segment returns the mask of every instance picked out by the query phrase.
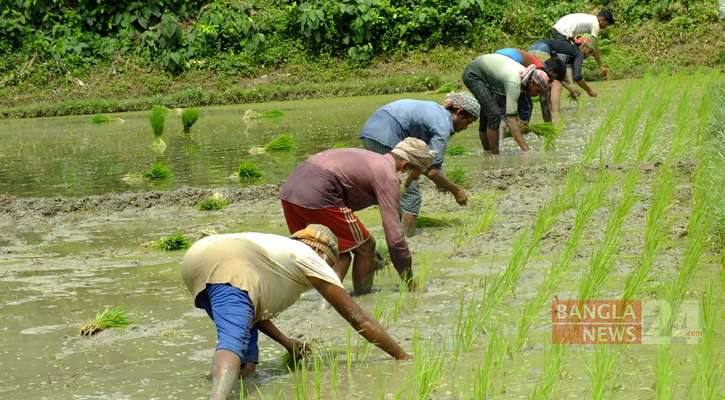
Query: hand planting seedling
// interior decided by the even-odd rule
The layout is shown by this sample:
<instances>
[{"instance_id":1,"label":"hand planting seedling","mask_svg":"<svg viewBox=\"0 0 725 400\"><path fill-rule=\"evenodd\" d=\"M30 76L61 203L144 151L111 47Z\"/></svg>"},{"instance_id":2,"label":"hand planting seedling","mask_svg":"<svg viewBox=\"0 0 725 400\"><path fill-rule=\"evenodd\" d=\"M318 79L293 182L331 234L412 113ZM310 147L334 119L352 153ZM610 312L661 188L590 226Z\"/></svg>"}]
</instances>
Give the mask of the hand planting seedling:
<instances>
[{"instance_id":1,"label":"hand planting seedling","mask_svg":"<svg viewBox=\"0 0 725 400\"><path fill-rule=\"evenodd\" d=\"M294 148L294 141L292 135L286 134L280 134L275 137L269 144L262 148L253 148L248 151L251 155L262 154L266 152L277 151L286 151L290 150Z\"/></svg>"},{"instance_id":2,"label":"hand planting seedling","mask_svg":"<svg viewBox=\"0 0 725 400\"><path fill-rule=\"evenodd\" d=\"M97 114L92 117L92 123L97 124L114 122L115 123L123 123L124 121L123 119L119 118L110 118L102 114Z\"/></svg>"},{"instance_id":3,"label":"hand planting seedling","mask_svg":"<svg viewBox=\"0 0 725 400\"><path fill-rule=\"evenodd\" d=\"M288 369L295 370L311 356L312 356L314 352L313 347L309 343L305 342L296 342L294 349L294 354L287 352L282 356L282 365L288 368Z\"/></svg>"},{"instance_id":4,"label":"hand planting seedling","mask_svg":"<svg viewBox=\"0 0 725 400\"><path fill-rule=\"evenodd\" d=\"M184 110L181 116L182 119L183 131L186 134L190 133L191 127L197 122L199 112L195 109L188 109Z\"/></svg>"},{"instance_id":5,"label":"hand planting seedling","mask_svg":"<svg viewBox=\"0 0 725 400\"><path fill-rule=\"evenodd\" d=\"M128 321L126 317L123 313L126 308L119 306L109 310L107 306L102 313L99 306L95 319L82 324L80 330L80 334L86 336L91 336L110 328L118 328L130 325L132 322Z\"/></svg>"},{"instance_id":6,"label":"hand planting seedling","mask_svg":"<svg viewBox=\"0 0 725 400\"><path fill-rule=\"evenodd\" d=\"M161 137L163 134L165 120L168 109L165 107L156 105L152 107L149 118L155 139L154 143L151 145L157 150L162 151L166 148L166 144Z\"/></svg>"}]
</instances>

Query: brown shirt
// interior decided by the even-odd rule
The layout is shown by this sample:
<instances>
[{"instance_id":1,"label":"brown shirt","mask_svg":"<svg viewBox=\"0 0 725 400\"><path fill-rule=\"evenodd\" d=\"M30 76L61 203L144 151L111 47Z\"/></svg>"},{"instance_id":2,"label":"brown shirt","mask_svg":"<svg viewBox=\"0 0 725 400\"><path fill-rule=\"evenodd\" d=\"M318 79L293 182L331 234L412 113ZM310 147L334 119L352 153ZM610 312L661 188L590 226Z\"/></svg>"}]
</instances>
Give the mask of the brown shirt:
<instances>
[{"instance_id":1,"label":"brown shirt","mask_svg":"<svg viewBox=\"0 0 725 400\"><path fill-rule=\"evenodd\" d=\"M312 209L323 209L333 207L347 207L354 211L358 211L373 205L379 205L386 241L392 261L398 270L411 264L411 256L404 235L399 213L400 193L400 181L395 166L395 161L391 154L382 155L362 149L332 149L314 155L297 167L287 179L280 192L279 198L302 207Z\"/></svg>"}]
</instances>

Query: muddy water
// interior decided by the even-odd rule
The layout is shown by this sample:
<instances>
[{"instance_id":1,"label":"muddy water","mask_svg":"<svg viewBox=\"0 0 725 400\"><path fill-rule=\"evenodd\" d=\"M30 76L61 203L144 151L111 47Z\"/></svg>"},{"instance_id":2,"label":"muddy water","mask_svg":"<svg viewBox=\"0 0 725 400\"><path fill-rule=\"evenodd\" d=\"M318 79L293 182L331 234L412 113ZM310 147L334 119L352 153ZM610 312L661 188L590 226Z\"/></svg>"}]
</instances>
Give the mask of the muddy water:
<instances>
[{"instance_id":1,"label":"muddy water","mask_svg":"<svg viewBox=\"0 0 725 400\"><path fill-rule=\"evenodd\" d=\"M174 171L187 163L190 174L180 174L161 192L107 196L107 191L128 189L118 178L139 164L152 163L157 157L147 146L152 139L143 113L136 117L138 139L115 143L114 157L102 152L114 143L106 137L89 139L100 146L77 157L108 157L87 175L71 165L75 178L53 183L50 177L17 180L20 189L7 192L22 198L0 197L0 398L61 399L195 399L208 397L210 362L216 342L214 326L204 312L196 309L180 278L179 263L184 252L164 252L138 247L142 243L180 232L194 240L203 229L224 233L243 230L287 234L274 186L239 188L224 180L250 146L263 144L283 128L286 119L298 122L298 129L326 137L300 146L289 160L256 158L271 171L291 169L297 161L342 139L355 145L358 126L331 134L330 126L345 127L353 117L362 121L379 106L403 95L370 98L364 111L356 109L357 99L311 102L320 113L329 113L329 106L350 101L350 113L333 115L315 128L302 117L309 109L293 111L296 103L279 103L288 115L280 122L259 121L249 127L258 135L229 151L223 144L235 143L232 134L203 139L194 158L174 160L176 138L166 137L169 146L164 154ZM409 241L417 268L430 258L426 293L408 303L387 329L410 353L416 328L428 340L450 346L451 318L456 315L461 298L480 291L483 277L505 270L511 250L511 238L527 223L565 176L564 163L579 158L587 135L598 120L597 110L609 104L601 100L579 110L572 106L565 110L571 131L560 144L558 152L525 156L514 150L499 157L468 155L458 160L475 170L470 197L497 192L498 215L488 232L457 249L454 244L456 228L426 229ZM351 399L390 397L411 382L414 364L395 362L376 348L355 358L348 373L346 361L346 323L332 310L322 308L319 296L312 291L274 321L285 334L314 342L319 351L339 354L339 388L330 390L332 374L328 366L322 374L320 398ZM544 368L543 344L550 333L550 318L544 310L534 324L525 351L507 356L501 374L493 379L494 389L504 399L527 398ZM494 312L488 327L501 323L505 332L511 332L523 301L535 294L554 255L566 240L574 216L569 211L558 221L522 274L517 289ZM657 163L643 166L637 192L642 195L624 228L625 244L617 256L615 270L602 296L616 297L641 251L644 224ZM656 347L632 345L618 361L618 399L653 398ZM295 398L295 382L280 365L281 347L262 337L259 373L243 383L247 398ZM670 271L680 260L692 189L688 179L695 167L692 160L679 165L683 184L677 190L675 206L668 212L673 221L665 248L655 264L655 271ZM469 352L460 355L454 370L447 356L446 369L431 397L438 399L468 398L487 338L483 333ZM553 398L584 398L591 386L585 365L592 362L591 348L571 348L562 381ZM125 305L133 326L84 339L78 335L79 326L105 305ZM424 214L472 223L473 205L461 207L423 180ZM356 299L370 313L378 303L398 296L398 279L384 273L375 280L376 293ZM602 238L608 215L604 208L596 213L578 257L582 271L594 245ZM183 185L215 188L235 202L222 211L203 213L193 207L213 190L173 188ZM680 346L677 354L679 394L683 395L692 375L690 365L695 359L695 346ZM718 254L708 254L687 298L698 299L706 281L717 279ZM3 162L11 163L34 159L35 165L62 166L71 155L43 157L26 147L15 162L4 158L11 146L3 142ZM203 109L201 122L216 120L221 125L244 108ZM374 236L383 239L379 216L373 208L358 215ZM124 135L116 128L134 126L133 115L124 115L127 124L91 128L119 139ZM100 194L84 199L26 199L22 196ZM453 143L478 148L472 129L455 138ZM37 136L47 134L61 123L35 120ZM557 293L562 299L577 290L578 281L567 282ZM317 398L311 370L307 383L310 398ZM75 123L79 132L88 132L86 116ZM32 121L9 121L17 132ZM42 140L32 146L42 151L54 147ZM358 348L358 338L352 333L353 354ZM612 167L616 173L627 172L627 166ZM154 188L130 187L140 193ZM614 82L613 90L620 90L622 82ZM270 171L267 182L277 182ZM125 151L128 144L139 151ZM60 139L54 148L66 146ZM287 172L276 172L282 180ZM50 195L46 189L58 185ZM594 167L586 169L592 178Z\"/></svg>"}]
</instances>

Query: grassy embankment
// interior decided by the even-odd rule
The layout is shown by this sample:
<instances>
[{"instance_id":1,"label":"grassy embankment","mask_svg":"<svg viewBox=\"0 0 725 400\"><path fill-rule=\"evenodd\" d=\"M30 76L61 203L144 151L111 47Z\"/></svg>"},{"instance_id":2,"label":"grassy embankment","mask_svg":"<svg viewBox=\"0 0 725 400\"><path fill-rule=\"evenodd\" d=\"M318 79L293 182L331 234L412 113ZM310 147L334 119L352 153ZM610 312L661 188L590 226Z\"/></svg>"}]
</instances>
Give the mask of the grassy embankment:
<instances>
[{"instance_id":1,"label":"grassy embankment","mask_svg":"<svg viewBox=\"0 0 725 400\"><path fill-rule=\"evenodd\" d=\"M223 68L206 67L203 63L195 63L177 76L136 57L65 73L47 73L47 68L40 68L40 60L21 67L17 70L27 76L18 84L10 86L4 76L0 81L0 118L21 118L149 110L154 103L174 108L300 99L416 92L434 89L447 82L456 82L461 89L460 73L468 62L477 56L505 47L527 48L532 43L516 43L502 34L497 41L483 43L473 48L435 47L426 52L416 51L378 58L369 63L358 63L328 56L316 57L303 53L292 57L282 67L270 68L259 66L257 75L252 78L227 73ZM714 38L725 36L725 29L721 22L696 25L686 30L667 24L651 22L634 28L619 25L609 28L612 53L603 57L603 62L609 66L612 79L640 77L648 70L657 71L666 67L675 71L693 71L700 65L712 67L720 64L725 54L725 43ZM603 80L591 58L585 62L585 80Z\"/></svg>"}]
</instances>

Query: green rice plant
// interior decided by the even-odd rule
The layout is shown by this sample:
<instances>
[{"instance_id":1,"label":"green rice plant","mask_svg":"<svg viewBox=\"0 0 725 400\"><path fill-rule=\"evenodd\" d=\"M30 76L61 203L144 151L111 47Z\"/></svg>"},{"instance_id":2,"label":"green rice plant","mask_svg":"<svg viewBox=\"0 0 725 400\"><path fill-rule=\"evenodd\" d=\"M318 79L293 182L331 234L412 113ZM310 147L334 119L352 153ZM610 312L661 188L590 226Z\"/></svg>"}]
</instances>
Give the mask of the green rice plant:
<instances>
[{"instance_id":1,"label":"green rice plant","mask_svg":"<svg viewBox=\"0 0 725 400\"><path fill-rule=\"evenodd\" d=\"M330 148L332 149L349 148L348 144L345 142L339 142L337 143Z\"/></svg>"},{"instance_id":2,"label":"green rice plant","mask_svg":"<svg viewBox=\"0 0 725 400\"><path fill-rule=\"evenodd\" d=\"M615 371L617 365L619 365L620 351L620 347L627 347L622 345L600 344L594 344L594 359L592 362L585 362L591 358L582 354L591 383L591 400L613 399L616 394L621 371Z\"/></svg>"},{"instance_id":3,"label":"green rice plant","mask_svg":"<svg viewBox=\"0 0 725 400\"><path fill-rule=\"evenodd\" d=\"M461 301L457 318L454 323L452 315L451 328L451 336L453 352L452 359L453 364L451 369L455 369L458 359L459 354L462 350L464 352L469 350L473 344L476 337L477 317L477 301L475 293L472 295L470 300L466 304L465 293L461 296Z\"/></svg>"},{"instance_id":4,"label":"green rice plant","mask_svg":"<svg viewBox=\"0 0 725 400\"><path fill-rule=\"evenodd\" d=\"M442 376L444 361L446 357L445 345L442 341L438 347L432 340L424 340L420 337L419 326L416 326L413 338L414 358L414 383L411 384L412 389L410 398L419 399L428 399L435 388Z\"/></svg>"},{"instance_id":5,"label":"green rice plant","mask_svg":"<svg viewBox=\"0 0 725 400\"><path fill-rule=\"evenodd\" d=\"M722 101L723 84L716 87L715 83L720 74L720 67L715 67L707 77L703 86L707 88L702 96L700 106L698 110L698 116L699 124L697 132L697 146L701 146L708 135L708 132L722 132L722 129L711 129L717 126L722 127L724 118L722 107L713 107L713 101L717 101L720 105Z\"/></svg>"},{"instance_id":6,"label":"green rice plant","mask_svg":"<svg viewBox=\"0 0 725 400\"><path fill-rule=\"evenodd\" d=\"M656 87L653 84L651 75L648 74L643 78L641 87L645 88L644 93L638 104L630 109L626 116L620 137L615 143L613 149L613 163L621 163L625 161L635 144L635 138L637 129L640 124L641 118L644 110L650 106L655 94Z\"/></svg>"},{"instance_id":7,"label":"green rice plant","mask_svg":"<svg viewBox=\"0 0 725 400\"><path fill-rule=\"evenodd\" d=\"M725 366L721 360L721 356L719 352L719 342L716 336L716 324L718 317L718 312L713 300L714 289L712 281L710 281L702 300L702 312L701 317L702 337L701 342L696 348L695 377L699 384L700 392L695 398L709 400L722 398L721 393L724 387L723 376L725 370Z\"/></svg>"},{"instance_id":8,"label":"green rice plant","mask_svg":"<svg viewBox=\"0 0 725 400\"><path fill-rule=\"evenodd\" d=\"M161 249L165 251L182 250L187 249L191 246L187 238L185 238L183 234L179 233L165 238L160 239L159 241L146 243L146 246L157 249Z\"/></svg>"},{"instance_id":9,"label":"green rice plant","mask_svg":"<svg viewBox=\"0 0 725 400\"><path fill-rule=\"evenodd\" d=\"M379 372L379 380L380 384L379 399L381 400L385 400L386 391L386 387L388 375L388 373L384 374L381 369ZM385 375L385 378L383 378L383 375Z\"/></svg>"},{"instance_id":10,"label":"green rice plant","mask_svg":"<svg viewBox=\"0 0 725 400\"><path fill-rule=\"evenodd\" d=\"M553 124L554 123L548 122L544 122L546 123L532 124L529 125L529 130L535 134L539 137L544 137L545 139L556 134L556 129Z\"/></svg>"},{"instance_id":11,"label":"green rice plant","mask_svg":"<svg viewBox=\"0 0 725 400\"><path fill-rule=\"evenodd\" d=\"M466 154L468 152L465 146L460 145L456 145L454 146L450 146L446 148L445 155L450 156L458 156Z\"/></svg>"},{"instance_id":12,"label":"green rice plant","mask_svg":"<svg viewBox=\"0 0 725 400\"><path fill-rule=\"evenodd\" d=\"M151 167L149 169L145 174L144 172L143 178L150 180L160 180L169 178L171 176L169 168L164 165L163 161L159 161Z\"/></svg>"},{"instance_id":13,"label":"green rice plant","mask_svg":"<svg viewBox=\"0 0 725 400\"><path fill-rule=\"evenodd\" d=\"M417 270L412 278L414 281L418 289L413 295L409 297L408 305L411 310L414 309L420 300L424 292L423 288L425 287L426 282L428 273L431 267L431 262L432 262L430 253L426 253L421 256L421 261L418 266Z\"/></svg>"},{"instance_id":14,"label":"green rice plant","mask_svg":"<svg viewBox=\"0 0 725 400\"><path fill-rule=\"evenodd\" d=\"M127 320L127 317L124 315L125 307L117 306L111 309L106 306L103 312L99 306L94 320L83 323L80 328L80 334L86 336L91 336L110 328L119 328L127 326L133 323Z\"/></svg>"},{"instance_id":15,"label":"green rice plant","mask_svg":"<svg viewBox=\"0 0 725 400\"><path fill-rule=\"evenodd\" d=\"M251 119L278 118L283 116L286 114L284 112L278 109L273 109L260 113L250 110L249 110L244 114L249 116L250 120Z\"/></svg>"},{"instance_id":16,"label":"green rice plant","mask_svg":"<svg viewBox=\"0 0 725 400\"><path fill-rule=\"evenodd\" d=\"M331 372L330 383L330 388L333 393L338 388L340 383L338 369L339 371L339 345L335 343L335 347L333 349L333 342L329 341L329 350L325 353L326 360Z\"/></svg>"},{"instance_id":17,"label":"green rice plant","mask_svg":"<svg viewBox=\"0 0 725 400\"><path fill-rule=\"evenodd\" d=\"M655 387L657 400L674 400L677 386L676 376L677 378L676 370L677 366L674 359L677 352L677 347L669 344L660 344L658 347L655 378Z\"/></svg>"},{"instance_id":18,"label":"green rice plant","mask_svg":"<svg viewBox=\"0 0 725 400\"><path fill-rule=\"evenodd\" d=\"M457 221L444 218L437 218L418 215L416 219L416 228L441 228L453 226Z\"/></svg>"},{"instance_id":19,"label":"green rice plant","mask_svg":"<svg viewBox=\"0 0 725 400\"><path fill-rule=\"evenodd\" d=\"M282 389L278 387L273 395L269 395L268 397L263 395L261 392L260 386L256 386L256 388L257 392L260 397L261 400L279 400L281 396L282 392ZM240 396L243 396L243 392L244 391L240 390ZM240 380L240 384L243 385L243 380Z\"/></svg>"},{"instance_id":20,"label":"green rice plant","mask_svg":"<svg viewBox=\"0 0 725 400\"><path fill-rule=\"evenodd\" d=\"M450 93L451 91L455 91L457 85L453 82L448 82L446 83L445 83L434 92L437 94Z\"/></svg>"},{"instance_id":21,"label":"green rice plant","mask_svg":"<svg viewBox=\"0 0 725 400\"><path fill-rule=\"evenodd\" d=\"M629 272L626 278L622 300L632 300L639 293L651 269L657 254L671 226L674 221L666 222L665 213L673 204L673 198L676 187L679 182L675 167L665 163L660 169L653 185L653 197L651 206L647 213L645 225L645 244L638 265Z\"/></svg>"},{"instance_id":22,"label":"green rice plant","mask_svg":"<svg viewBox=\"0 0 725 400\"><path fill-rule=\"evenodd\" d=\"M348 325L346 329L346 352L347 356L346 357L347 369L348 375L350 372L353 358L351 333L352 329L350 325Z\"/></svg>"},{"instance_id":23,"label":"green rice plant","mask_svg":"<svg viewBox=\"0 0 725 400\"><path fill-rule=\"evenodd\" d=\"M392 322L397 322L399 315L403 308L406 302L407 295L407 291L404 286L399 286L399 289L393 301L390 309L390 313L387 319Z\"/></svg>"},{"instance_id":24,"label":"green rice plant","mask_svg":"<svg viewBox=\"0 0 725 400\"><path fill-rule=\"evenodd\" d=\"M559 122L553 133L549 135L544 137L544 141L543 150L548 151L554 148L556 141L563 131L564 126L566 121L566 119L562 117Z\"/></svg>"},{"instance_id":25,"label":"green rice plant","mask_svg":"<svg viewBox=\"0 0 725 400\"><path fill-rule=\"evenodd\" d=\"M450 181L459 186L466 188L470 185L471 181L467 169L457 164L452 164L447 168L446 175Z\"/></svg>"},{"instance_id":26,"label":"green rice plant","mask_svg":"<svg viewBox=\"0 0 725 400\"><path fill-rule=\"evenodd\" d=\"M323 361L319 355L315 354L313 358L313 380L315 391L315 395L316 395L315 399L321 399L322 381L322 376L324 368Z\"/></svg>"},{"instance_id":27,"label":"green rice plant","mask_svg":"<svg viewBox=\"0 0 725 400\"><path fill-rule=\"evenodd\" d=\"M455 232L452 238L453 244L454 249L459 250L462 246L466 240L470 228L470 224L459 224L456 228Z\"/></svg>"},{"instance_id":28,"label":"green rice plant","mask_svg":"<svg viewBox=\"0 0 725 400\"><path fill-rule=\"evenodd\" d=\"M503 336L503 328L499 327L488 330L488 339L485 354L481 355L481 362L474 378L473 392L472 399L481 399L488 398L493 389L493 381L498 373L503 367L503 362L507 349L506 339Z\"/></svg>"},{"instance_id":29,"label":"green rice plant","mask_svg":"<svg viewBox=\"0 0 725 400\"><path fill-rule=\"evenodd\" d=\"M362 335L358 335L356 343L355 359L360 362L364 362L366 360L370 350L372 343L365 339ZM383 325L382 318L383 313L388 307L390 301L389 296L383 295L376 304L372 314L372 318L377 321Z\"/></svg>"},{"instance_id":30,"label":"green rice plant","mask_svg":"<svg viewBox=\"0 0 725 400\"><path fill-rule=\"evenodd\" d=\"M305 400L309 399L308 384L308 379L309 367L305 362L299 363L296 369L288 369L289 373L295 385L295 400Z\"/></svg>"},{"instance_id":31,"label":"green rice plant","mask_svg":"<svg viewBox=\"0 0 725 400\"><path fill-rule=\"evenodd\" d=\"M668 158L671 161L679 159L690 149L697 139L697 135L692 135L690 126L691 124L690 111L692 107L691 103L692 99L692 89L696 81L698 81L703 72L703 68L699 67L694 77L686 77L682 79L688 81L684 88L676 112L674 133ZM681 81L678 86L682 85Z\"/></svg>"},{"instance_id":32,"label":"green rice plant","mask_svg":"<svg viewBox=\"0 0 725 400\"><path fill-rule=\"evenodd\" d=\"M155 136L155 140L152 146L157 149L162 150L166 148L166 143L162 140L161 136L163 135L164 127L165 120L168 109L162 106L154 105L151 110L149 118L154 136Z\"/></svg>"},{"instance_id":33,"label":"green rice plant","mask_svg":"<svg viewBox=\"0 0 725 400\"><path fill-rule=\"evenodd\" d=\"M92 117L91 121L92 123L97 124L114 122L119 123L123 123L124 121L123 119L117 118L111 118L105 115L101 114L96 114Z\"/></svg>"},{"instance_id":34,"label":"green rice plant","mask_svg":"<svg viewBox=\"0 0 725 400\"><path fill-rule=\"evenodd\" d=\"M282 134L275 136L272 141L265 146L265 151L285 151L290 150L294 147L294 143L292 135L286 134Z\"/></svg>"},{"instance_id":35,"label":"green rice plant","mask_svg":"<svg viewBox=\"0 0 725 400\"><path fill-rule=\"evenodd\" d=\"M200 211L216 211L221 210L227 205L231 203L231 201L226 201L224 197L216 191L212 197L208 199L203 201L197 206Z\"/></svg>"},{"instance_id":36,"label":"green rice plant","mask_svg":"<svg viewBox=\"0 0 725 400\"><path fill-rule=\"evenodd\" d=\"M612 108L609 113L605 115L599 127L595 133L588 141L585 151L585 155L582 163L585 164L592 162L597 154L600 154L605 140L611 132L615 124L619 121L622 114L629 101L640 86L636 81L632 81L627 86L618 105Z\"/></svg>"},{"instance_id":37,"label":"green rice plant","mask_svg":"<svg viewBox=\"0 0 725 400\"><path fill-rule=\"evenodd\" d=\"M662 118L668 107L674 94L673 86L677 81L673 79L666 83L657 99L652 106L646 122L645 128L642 133L637 151L637 160L642 161L646 159L649 152L654 144L656 135L663 120Z\"/></svg>"},{"instance_id":38,"label":"green rice plant","mask_svg":"<svg viewBox=\"0 0 725 400\"><path fill-rule=\"evenodd\" d=\"M470 244L474 238L488 231L489 228L496 216L496 194L494 192L489 195L485 196L481 202L475 202L474 209L476 219L471 228L467 241Z\"/></svg>"},{"instance_id":39,"label":"green rice plant","mask_svg":"<svg viewBox=\"0 0 725 400\"><path fill-rule=\"evenodd\" d=\"M564 368L568 359L568 346L560 344L554 344L549 340L544 340L544 353L543 374L537 381L532 392L529 394L528 399L533 400L547 400L553 397L557 388L561 381Z\"/></svg>"},{"instance_id":40,"label":"green rice plant","mask_svg":"<svg viewBox=\"0 0 725 400\"><path fill-rule=\"evenodd\" d=\"M189 134L192 126L197 122L199 114L197 109L187 109L183 111L181 116L183 129L183 132Z\"/></svg>"},{"instance_id":41,"label":"green rice plant","mask_svg":"<svg viewBox=\"0 0 725 400\"><path fill-rule=\"evenodd\" d=\"M249 161L245 161L240 164L238 169L237 176L241 179L253 180L260 179L264 176L264 174L255 163Z\"/></svg>"},{"instance_id":42,"label":"green rice plant","mask_svg":"<svg viewBox=\"0 0 725 400\"><path fill-rule=\"evenodd\" d=\"M709 206L709 202L707 198L698 193L701 189L695 188L696 192L694 198L698 199L691 214L687 229L688 233L683 254L682 259L676 280L676 290L674 294L674 298L683 300L695 275L699 272L701 268L700 259L708 250L711 244L709 238L712 226L712 220L708 212Z\"/></svg>"}]
</instances>

